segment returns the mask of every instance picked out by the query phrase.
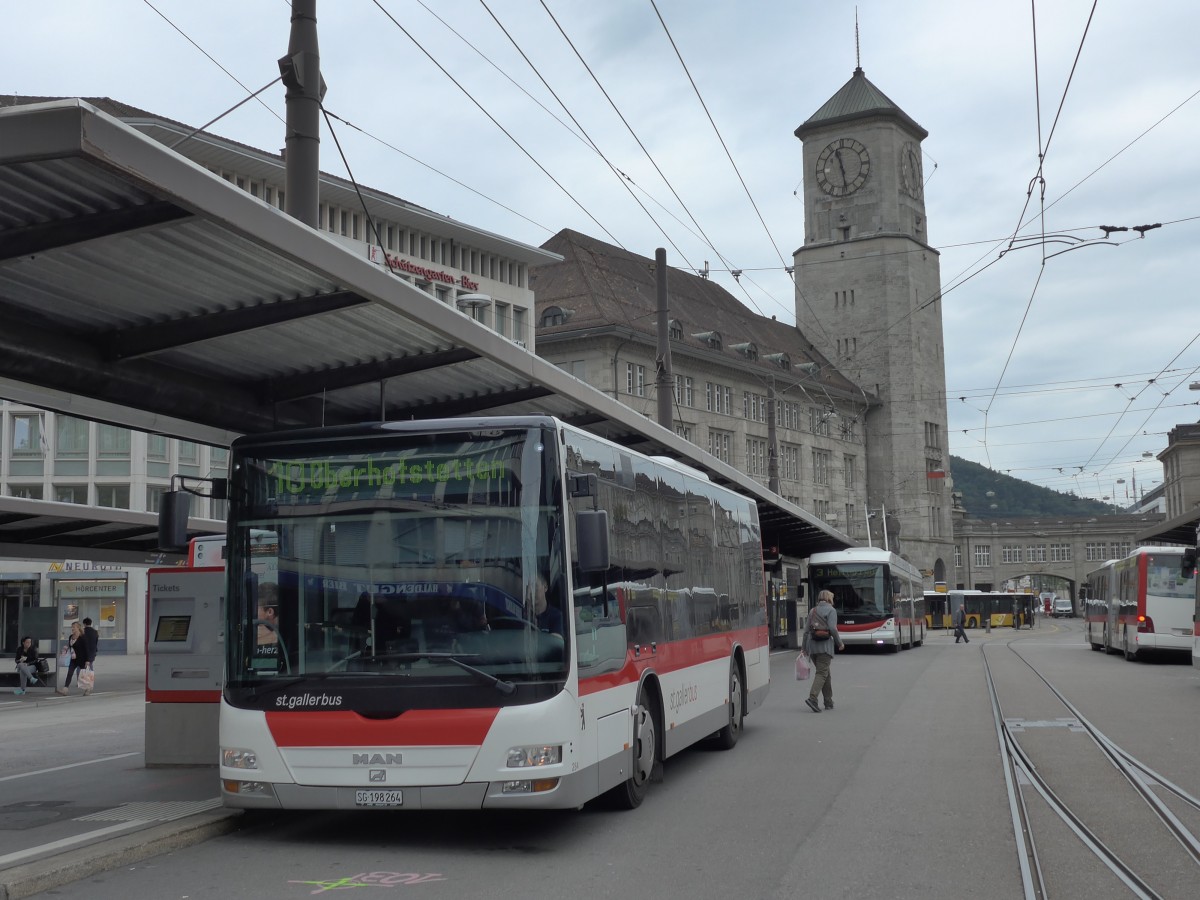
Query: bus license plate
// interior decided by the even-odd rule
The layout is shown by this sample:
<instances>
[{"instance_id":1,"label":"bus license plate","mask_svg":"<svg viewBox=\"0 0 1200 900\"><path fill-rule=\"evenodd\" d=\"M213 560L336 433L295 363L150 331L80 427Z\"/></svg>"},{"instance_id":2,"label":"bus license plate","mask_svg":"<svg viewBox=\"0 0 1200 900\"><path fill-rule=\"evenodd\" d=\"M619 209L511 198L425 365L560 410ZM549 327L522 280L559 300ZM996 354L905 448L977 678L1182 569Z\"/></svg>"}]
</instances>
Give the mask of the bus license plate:
<instances>
[{"instance_id":1,"label":"bus license plate","mask_svg":"<svg viewBox=\"0 0 1200 900\"><path fill-rule=\"evenodd\" d=\"M403 802L403 792L399 790L355 790L355 802L358 807L392 807L401 806Z\"/></svg>"}]
</instances>

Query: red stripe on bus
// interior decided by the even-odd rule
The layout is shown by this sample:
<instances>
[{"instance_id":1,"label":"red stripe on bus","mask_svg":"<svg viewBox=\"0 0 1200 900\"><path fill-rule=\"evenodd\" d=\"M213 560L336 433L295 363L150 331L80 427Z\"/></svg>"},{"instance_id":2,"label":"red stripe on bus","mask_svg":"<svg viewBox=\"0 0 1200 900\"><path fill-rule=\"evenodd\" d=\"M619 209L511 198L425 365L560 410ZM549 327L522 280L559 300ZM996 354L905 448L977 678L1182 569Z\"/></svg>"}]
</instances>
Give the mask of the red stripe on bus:
<instances>
[{"instance_id":1,"label":"red stripe on bus","mask_svg":"<svg viewBox=\"0 0 1200 900\"><path fill-rule=\"evenodd\" d=\"M266 713L266 722L277 745L281 747L348 746L352 745L383 746L464 746L481 745L500 710L492 708L453 710L411 710L391 719L370 719L353 712L333 711L283 711Z\"/></svg>"},{"instance_id":2,"label":"red stripe on bus","mask_svg":"<svg viewBox=\"0 0 1200 900\"><path fill-rule=\"evenodd\" d=\"M585 696L618 686L638 682L644 669L651 668L660 673L672 672L715 660L728 659L734 643L740 643L749 651L767 646L767 635L764 629L748 629L742 631L659 644L655 653L644 644L641 654L636 657L630 649L623 665L619 670L579 679L579 695Z\"/></svg>"}]
</instances>

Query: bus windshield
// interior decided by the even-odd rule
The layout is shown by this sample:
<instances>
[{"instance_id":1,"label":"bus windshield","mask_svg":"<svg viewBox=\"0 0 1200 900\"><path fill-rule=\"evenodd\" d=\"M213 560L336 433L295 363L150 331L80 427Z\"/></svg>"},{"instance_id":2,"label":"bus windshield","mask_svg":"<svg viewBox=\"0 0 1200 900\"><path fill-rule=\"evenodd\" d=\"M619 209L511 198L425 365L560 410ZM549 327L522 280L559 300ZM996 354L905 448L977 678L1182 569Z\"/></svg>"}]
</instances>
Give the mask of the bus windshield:
<instances>
[{"instance_id":1,"label":"bus windshield","mask_svg":"<svg viewBox=\"0 0 1200 900\"><path fill-rule=\"evenodd\" d=\"M464 685L491 687L509 695L516 680L562 680L567 664L561 522L562 499L553 442L537 427L479 432L383 433L374 438L304 440L235 444L232 462L227 661L227 698L248 702L267 684L285 686L316 678L345 685L405 686ZM263 566L260 532L277 536L274 565ZM440 705L456 705L441 695Z\"/></svg>"},{"instance_id":2,"label":"bus windshield","mask_svg":"<svg viewBox=\"0 0 1200 900\"><path fill-rule=\"evenodd\" d=\"M810 565L809 576L812 587L812 601L815 605L817 594L823 590L830 590L834 595L833 605L840 615L877 614L884 617L891 615L890 593L885 589L884 580L886 567L880 564L846 562L842 563Z\"/></svg>"}]
</instances>

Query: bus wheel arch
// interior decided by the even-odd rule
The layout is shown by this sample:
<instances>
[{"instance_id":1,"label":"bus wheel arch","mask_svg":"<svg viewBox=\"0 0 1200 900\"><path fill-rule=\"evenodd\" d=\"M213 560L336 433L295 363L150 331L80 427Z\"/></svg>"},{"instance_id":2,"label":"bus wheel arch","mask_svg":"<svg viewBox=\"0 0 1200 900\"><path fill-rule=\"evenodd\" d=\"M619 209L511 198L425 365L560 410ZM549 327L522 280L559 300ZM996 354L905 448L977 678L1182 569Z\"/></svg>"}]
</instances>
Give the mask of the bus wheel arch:
<instances>
[{"instance_id":1,"label":"bus wheel arch","mask_svg":"<svg viewBox=\"0 0 1200 900\"><path fill-rule=\"evenodd\" d=\"M735 649L731 657L728 683L727 724L715 735L718 748L725 750L732 749L737 743L741 735L744 725L746 700L745 691L745 664L741 647Z\"/></svg>"}]
</instances>

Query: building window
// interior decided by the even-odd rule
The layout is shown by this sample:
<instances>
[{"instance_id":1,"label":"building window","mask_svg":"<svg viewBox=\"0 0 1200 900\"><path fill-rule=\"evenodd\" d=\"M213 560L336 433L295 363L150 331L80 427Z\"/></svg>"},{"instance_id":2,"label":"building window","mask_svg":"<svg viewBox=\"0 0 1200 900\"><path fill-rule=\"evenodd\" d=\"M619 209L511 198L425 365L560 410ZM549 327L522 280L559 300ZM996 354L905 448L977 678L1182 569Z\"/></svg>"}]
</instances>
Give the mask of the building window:
<instances>
[{"instance_id":1,"label":"building window","mask_svg":"<svg viewBox=\"0 0 1200 900\"><path fill-rule=\"evenodd\" d=\"M812 452L812 459L813 483L823 485L829 485L830 451L814 449Z\"/></svg>"},{"instance_id":2,"label":"building window","mask_svg":"<svg viewBox=\"0 0 1200 900\"><path fill-rule=\"evenodd\" d=\"M82 485L58 485L54 487L55 500L59 502L80 504L84 505L88 505L88 486L84 484Z\"/></svg>"},{"instance_id":3,"label":"building window","mask_svg":"<svg viewBox=\"0 0 1200 900\"><path fill-rule=\"evenodd\" d=\"M954 562L955 568L962 568L962 551L961 546L956 544L954 547Z\"/></svg>"},{"instance_id":4,"label":"building window","mask_svg":"<svg viewBox=\"0 0 1200 900\"><path fill-rule=\"evenodd\" d=\"M856 463L856 457L852 456L844 456L844 470L845 486L848 492L856 487L857 480Z\"/></svg>"},{"instance_id":5,"label":"building window","mask_svg":"<svg viewBox=\"0 0 1200 900\"><path fill-rule=\"evenodd\" d=\"M645 396L645 371L644 366L631 363L627 363L627 393L634 396Z\"/></svg>"},{"instance_id":6,"label":"building window","mask_svg":"<svg viewBox=\"0 0 1200 900\"><path fill-rule=\"evenodd\" d=\"M1106 554L1106 544L1103 542L1087 542L1085 545L1085 557L1086 561L1104 561L1107 559Z\"/></svg>"},{"instance_id":7,"label":"building window","mask_svg":"<svg viewBox=\"0 0 1200 900\"><path fill-rule=\"evenodd\" d=\"M795 481L801 479L800 456L800 446L785 443L781 447L780 458L781 478Z\"/></svg>"},{"instance_id":8,"label":"building window","mask_svg":"<svg viewBox=\"0 0 1200 900\"><path fill-rule=\"evenodd\" d=\"M509 336L510 325L511 321L511 314L509 304L495 303L495 328L496 332L505 337Z\"/></svg>"},{"instance_id":9,"label":"building window","mask_svg":"<svg viewBox=\"0 0 1200 900\"><path fill-rule=\"evenodd\" d=\"M724 462L731 463L731 453L732 433L721 431L714 429L709 429L709 453Z\"/></svg>"},{"instance_id":10,"label":"building window","mask_svg":"<svg viewBox=\"0 0 1200 900\"><path fill-rule=\"evenodd\" d=\"M131 454L131 433L129 429L106 424L98 424L98 433L99 456L103 458L116 459L129 459Z\"/></svg>"},{"instance_id":11,"label":"building window","mask_svg":"<svg viewBox=\"0 0 1200 900\"><path fill-rule=\"evenodd\" d=\"M925 434L925 442L926 448L933 449L940 449L942 445L941 440L941 428L938 423L924 422Z\"/></svg>"},{"instance_id":12,"label":"building window","mask_svg":"<svg viewBox=\"0 0 1200 900\"><path fill-rule=\"evenodd\" d=\"M13 415L11 419L11 448L14 456L44 456L43 440L41 426L41 417L37 415Z\"/></svg>"},{"instance_id":13,"label":"building window","mask_svg":"<svg viewBox=\"0 0 1200 900\"><path fill-rule=\"evenodd\" d=\"M732 414L732 388L709 382L706 385L706 402L708 411L723 414Z\"/></svg>"},{"instance_id":14,"label":"building window","mask_svg":"<svg viewBox=\"0 0 1200 900\"><path fill-rule=\"evenodd\" d=\"M527 320L528 310L523 307L513 306L511 310L512 320L512 330L511 337L514 341L523 342L527 340Z\"/></svg>"},{"instance_id":15,"label":"building window","mask_svg":"<svg viewBox=\"0 0 1200 900\"><path fill-rule=\"evenodd\" d=\"M187 441L178 441L178 461L182 464L198 464L198 446L195 442Z\"/></svg>"},{"instance_id":16,"label":"building window","mask_svg":"<svg viewBox=\"0 0 1200 900\"><path fill-rule=\"evenodd\" d=\"M991 566L991 549L989 544L977 544L974 548L974 565L981 568Z\"/></svg>"},{"instance_id":17,"label":"building window","mask_svg":"<svg viewBox=\"0 0 1200 900\"><path fill-rule=\"evenodd\" d=\"M36 500L43 500L43 489L41 484L36 485L10 485L8 493L12 497L21 499Z\"/></svg>"},{"instance_id":18,"label":"building window","mask_svg":"<svg viewBox=\"0 0 1200 900\"><path fill-rule=\"evenodd\" d=\"M163 461L167 461L168 457L168 440L165 435L153 434L147 434L147 458L150 460Z\"/></svg>"},{"instance_id":19,"label":"building window","mask_svg":"<svg viewBox=\"0 0 1200 900\"><path fill-rule=\"evenodd\" d=\"M60 415L56 420L57 445L56 450L57 456L61 458L70 457L77 457L87 458L89 451L89 421L70 416Z\"/></svg>"},{"instance_id":20,"label":"building window","mask_svg":"<svg viewBox=\"0 0 1200 900\"><path fill-rule=\"evenodd\" d=\"M1070 544L1050 544L1050 562L1070 562L1072 557Z\"/></svg>"},{"instance_id":21,"label":"building window","mask_svg":"<svg viewBox=\"0 0 1200 900\"><path fill-rule=\"evenodd\" d=\"M1029 545L1027 552L1027 562L1032 563L1045 563L1047 560L1045 544Z\"/></svg>"},{"instance_id":22,"label":"building window","mask_svg":"<svg viewBox=\"0 0 1200 900\"><path fill-rule=\"evenodd\" d=\"M760 477L767 474L768 457L767 452L767 444L765 440L754 438L747 438L747 474Z\"/></svg>"},{"instance_id":23,"label":"building window","mask_svg":"<svg viewBox=\"0 0 1200 900\"><path fill-rule=\"evenodd\" d=\"M810 407L809 412L809 429L811 433L826 436L830 435L829 418L824 409L814 407Z\"/></svg>"},{"instance_id":24,"label":"building window","mask_svg":"<svg viewBox=\"0 0 1200 900\"><path fill-rule=\"evenodd\" d=\"M690 426L681 424L677 424L675 427L675 433L682 438L690 442L692 441L692 430Z\"/></svg>"},{"instance_id":25,"label":"building window","mask_svg":"<svg viewBox=\"0 0 1200 900\"><path fill-rule=\"evenodd\" d=\"M101 507L125 509L130 509L130 488L129 484L111 485L99 484L97 488L97 505Z\"/></svg>"},{"instance_id":26,"label":"building window","mask_svg":"<svg viewBox=\"0 0 1200 900\"><path fill-rule=\"evenodd\" d=\"M1006 545L1002 545L1002 562L1005 564L1020 564L1022 560L1021 546L1017 545Z\"/></svg>"},{"instance_id":27,"label":"building window","mask_svg":"<svg viewBox=\"0 0 1200 900\"><path fill-rule=\"evenodd\" d=\"M674 376L675 382L675 400L677 404L690 408L694 407L694 393L693 378L690 376L682 376L677 374Z\"/></svg>"}]
</instances>

